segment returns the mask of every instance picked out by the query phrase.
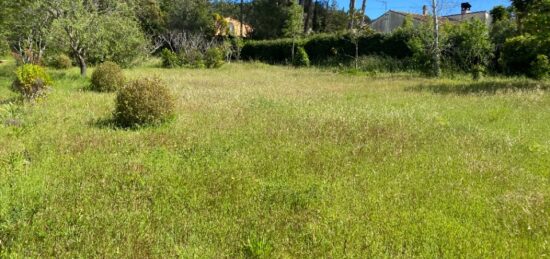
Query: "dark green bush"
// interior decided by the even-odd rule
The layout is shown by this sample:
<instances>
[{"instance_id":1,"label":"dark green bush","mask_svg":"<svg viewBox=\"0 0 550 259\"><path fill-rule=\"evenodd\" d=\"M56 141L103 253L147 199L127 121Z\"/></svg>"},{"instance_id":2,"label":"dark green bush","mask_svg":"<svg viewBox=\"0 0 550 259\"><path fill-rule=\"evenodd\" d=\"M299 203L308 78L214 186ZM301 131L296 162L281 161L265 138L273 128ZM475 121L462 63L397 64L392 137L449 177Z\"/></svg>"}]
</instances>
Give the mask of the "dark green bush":
<instances>
[{"instance_id":1,"label":"dark green bush","mask_svg":"<svg viewBox=\"0 0 550 259\"><path fill-rule=\"evenodd\" d=\"M296 48L296 51L293 63L294 66L301 67L308 67L310 64L309 56L303 47L300 47Z\"/></svg>"},{"instance_id":2,"label":"dark green bush","mask_svg":"<svg viewBox=\"0 0 550 259\"><path fill-rule=\"evenodd\" d=\"M217 68L221 67L224 63L224 54L220 48L211 48L206 51L205 56L205 64L207 68Z\"/></svg>"},{"instance_id":3,"label":"dark green bush","mask_svg":"<svg viewBox=\"0 0 550 259\"><path fill-rule=\"evenodd\" d=\"M180 59L176 53L166 48L164 48L161 53L162 65L165 68L172 68L179 67L181 64Z\"/></svg>"},{"instance_id":4,"label":"dark green bush","mask_svg":"<svg viewBox=\"0 0 550 259\"><path fill-rule=\"evenodd\" d=\"M26 64L17 68L15 73L16 77L12 85L12 90L19 93L26 99L33 99L41 96L46 93L44 92L53 84L49 76L41 66L30 64Z\"/></svg>"},{"instance_id":5,"label":"dark green bush","mask_svg":"<svg viewBox=\"0 0 550 259\"><path fill-rule=\"evenodd\" d=\"M531 37L521 36L511 38L506 41L503 47L502 53L499 61L505 72L512 75L529 74L531 65L536 58L537 54L537 43L535 39Z\"/></svg>"},{"instance_id":6,"label":"dark green bush","mask_svg":"<svg viewBox=\"0 0 550 259\"><path fill-rule=\"evenodd\" d=\"M541 80L550 77L550 62L548 56L544 55L538 55L531 65L531 73L530 73L532 77Z\"/></svg>"},{"instance_id":7,"label":"dark green bush","mask_svg":"<svg viewBox=\"0 0 550 259\"><path fill-rule=\"evenodd\" d=\"M168 88L159 78L143 78L131 82L119 90L116 100L115 121L121 126L126 127L130 127L146 125L153 125L161 123L173 116L174 112L175 101Z\"/></svg>"},{"instance_id":8,"label":"dark green bush","mask_svg":"<svg viewBox=\"0 0 550 259\"><path fill-rule=\"evenodd\" d=\"M95 70L92 75L91 82L92 80L91 89L99 92L112 92L117 90L123 86L126 80L123 72L121 68L115 63L109 61L99 65Z\"/></svg>"},{"instance_id":9,"label":"dark green bush","mask_svg":"<svg viewBox=\"0 0 550 259\"><path fill-rule=\"evenodd\" d=\"M264 62L272 64L289 64L292 60L292 55L293 39L279 39L277 40L255 41L250 41L246 42L241 52L241 58L244 60L255 60ZM303 46L303 41L295 41L295 46Z\"/></svg>"},{"instance_id":10,"label":"dark green bush","mask_svg":"<svg viewBox=\"0 0 550 259\"><path fill-rule=\"evenodd\" d=\"M60 55L56 55L50 63L51 66L58 69L67 69L72 67L72 62L71 58L64 54L58 54Z\"/></svg>"}]
</instances>

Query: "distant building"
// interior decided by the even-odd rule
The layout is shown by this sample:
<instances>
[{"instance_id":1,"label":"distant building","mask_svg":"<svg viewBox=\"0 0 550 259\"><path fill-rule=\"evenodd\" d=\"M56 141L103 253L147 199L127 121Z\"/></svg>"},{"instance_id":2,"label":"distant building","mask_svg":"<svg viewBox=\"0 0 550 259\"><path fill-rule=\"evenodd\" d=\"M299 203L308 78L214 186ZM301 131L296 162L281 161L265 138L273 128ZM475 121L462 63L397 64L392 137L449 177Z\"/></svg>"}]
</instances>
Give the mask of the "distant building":
<instances>
[{"instance_id":1,"label":"distant building","mask_svg":"<svg viewBox=\"0 0 550 259\"><path fill-rule=\"evenodd\" d=\"M253 30L251 26L248 24L244 23L243 22L242 27L243 30L241 34L241 23L239 20L231 18L232 17L227 17L223 19L227 22L228 30L229 35L246 38L250 36ZM227 32L223 31L219 31L215 34L217 35L226 36Z\"/></svg>"},{"instance_id":2,"label":"distant building","mask_svg":"<svg viewBox=\"0 0 550 259\"><path fill-rule=\"evenodd\" d=\"M400 27L403 23L407 16L411 16L413 19L413 23L415 26L425 21L430 18L427 6L424 5L422 15L391 10L385 13L370 23L371 28L378 32L385 33L389 33ZM474 19L478 19L490 26L492 22L492 18L489 12L485 11L475 12L470 12L472 6L468 3L461 3L461 13L452 15L441 16L440 19L444 22L456 22L456 23Z\"/></svg>"}]
</instances>

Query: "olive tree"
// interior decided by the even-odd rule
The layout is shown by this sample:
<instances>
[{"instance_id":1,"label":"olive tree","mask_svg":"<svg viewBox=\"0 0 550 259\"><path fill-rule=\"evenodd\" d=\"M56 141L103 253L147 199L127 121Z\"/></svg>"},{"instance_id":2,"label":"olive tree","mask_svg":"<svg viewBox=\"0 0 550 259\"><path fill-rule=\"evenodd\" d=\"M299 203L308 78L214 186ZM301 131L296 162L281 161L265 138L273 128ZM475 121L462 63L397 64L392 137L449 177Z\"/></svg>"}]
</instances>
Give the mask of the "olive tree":
<instances>
[{"instance_id":1,"label":"olive tree","mask_svg":"<svg viewBox=\"0 0 550 259\"><path fill-rule=\"evenodd\" d=\"M71 54L76 60L80 68L82 77L86 75L88 63L98 63L108 60L116 62L123 66L129 66L145 51L146 45L146 39L140 29L139 23L123 9L124 5L117 6L117 8L101 9L97 2L93 2L82 0L53 0L46 3L45 7L50 14L55 17L50 33L50 40L56 47L70 50Z\"/></svg>"}]
</instances>

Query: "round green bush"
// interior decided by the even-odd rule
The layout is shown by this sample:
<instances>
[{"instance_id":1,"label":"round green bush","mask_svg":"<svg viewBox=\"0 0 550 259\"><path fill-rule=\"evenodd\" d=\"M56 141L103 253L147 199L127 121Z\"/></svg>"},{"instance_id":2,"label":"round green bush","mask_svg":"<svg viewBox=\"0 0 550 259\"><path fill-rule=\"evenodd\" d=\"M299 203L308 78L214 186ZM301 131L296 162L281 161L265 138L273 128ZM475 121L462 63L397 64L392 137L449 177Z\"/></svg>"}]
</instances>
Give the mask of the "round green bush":
<instances>
[{"instance_id":1,"label":"round green bush","mask_svg":"<svg viewBox=\"0 0 550 259\"><path fill-rule=\"evenodd\" d=\"M72 62L71 58L64 54L59 54L61 55L58 55L52 60L51 65L56 68L59 69L67 69L72 67Z\"/></svg>"},{"instance_id":2,"label":"round green bush","mask_svg":"<svg viewBox=\"0 0 550 259\"><path fill-rule=\"evenodd\" d=\"M302 66L304 67L308 67L310 64L309 56L303 47L297 47L295 55L293 65L298 67Z\"/></svg>"},{"instance_id":3,"label":"round green bush","mask_svg":"<svg viewBox=\"0 0 550 259\"><path fill-rule=\"evenodd\" d=\"M52 85L52 81L49 76L41 66L30 64L25 64L25 65L18 67L16 71L16 77L12 85L12 90L21 94L24 98L29 99L33 99L42 96L48 88Z\"/></svg>"},{"instance_id":4,"label":"round green bush","mask_svg":"<svg viewBox=\"0 0 550 259\"><path fill-rule=\"evenodd\" d=\"M173 116L174 111L175 101L168 88L159 78L144 78L132 81L118 91L116 101L115 120L118 125L125 127L130 127L148 125L153 125L161 123Z\"/></svg>"},{"instance_id":5,"label":"round green bush","mask_svg":"<svg viewBox=\"0 0 550 259\"><path fill-rule=\"evenodd\" d=\"M219 48L211 48L206 51L205 56L205 64L207 68L217 68L221 67L224 63L224 55L223 51Z\"/></svg>"},{"instance_id":6,"label":"round green bush","mask_svg":"<svg viewBox=\"0 0 550 259\"><path fill-rule=\"evenodd\" d=\"M99 65L95 70L92 75L91 82L92 80L91 88L92 90L102 92L112 92L117 90L124 86L126 80L122 70L116 63L110 62L109 61Z\"/></svg>"}]
</instances>

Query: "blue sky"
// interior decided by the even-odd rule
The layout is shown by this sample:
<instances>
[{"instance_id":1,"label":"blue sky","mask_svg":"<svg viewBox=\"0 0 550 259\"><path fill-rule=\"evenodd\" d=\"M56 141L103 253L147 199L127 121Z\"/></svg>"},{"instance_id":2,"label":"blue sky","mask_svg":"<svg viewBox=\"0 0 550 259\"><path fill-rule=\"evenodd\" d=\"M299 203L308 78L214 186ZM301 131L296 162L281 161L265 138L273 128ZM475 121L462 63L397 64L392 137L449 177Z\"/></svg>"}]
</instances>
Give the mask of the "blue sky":
<instances>
[{"instance_id":1,"label":"blue sky","mask_svg":"<svg viewBox=\"0 0 550 259\"><path fill-rule=\"evenodd\" d=\"M385 6L384 1L387 2L387 9L415 13L422 13L422 5L429 5L432 0L367 0L367 15L373 20L385 12ZM442 6L441 13L446 14L453 14L460 13L460 4L463 2L469 2L472 6L472 11L479 11L490 10L495 6L499 5L510 6L510 0L439 0ZM349 6L349 0L337 0L339 5L347 10ZM359 9L363 0L356 0Z\"/></svg>"}]
</instances>

